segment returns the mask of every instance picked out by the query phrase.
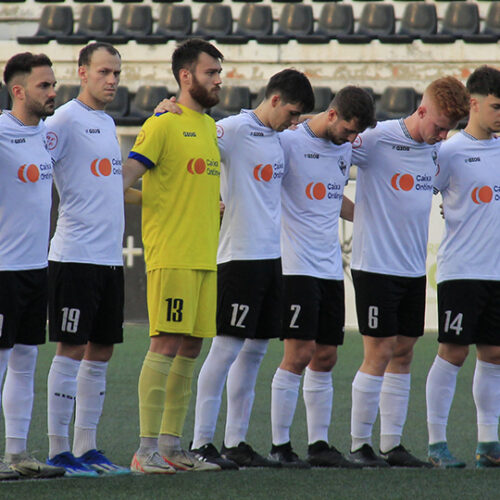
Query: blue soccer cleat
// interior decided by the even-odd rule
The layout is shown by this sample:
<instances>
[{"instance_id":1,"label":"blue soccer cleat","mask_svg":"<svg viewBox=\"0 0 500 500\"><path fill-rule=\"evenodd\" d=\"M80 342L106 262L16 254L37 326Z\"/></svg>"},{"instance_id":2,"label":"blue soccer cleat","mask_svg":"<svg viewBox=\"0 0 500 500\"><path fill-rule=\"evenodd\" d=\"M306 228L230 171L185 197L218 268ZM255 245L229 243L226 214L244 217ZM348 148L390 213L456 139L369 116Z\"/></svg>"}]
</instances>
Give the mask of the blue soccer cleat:
<instances>
[{"instance_id":1,"label":"blue soccer cleat","mask_svg":"<svg viewBox=\"0 0 500 500\"><path fill-rule=\"evenodd\" d=\"M446 442L439 442L428 446L428 460L434 467L443 469L448 468L464 468L467 464L453 456L449 450Z\"/></svg>"},{"instance_id":2,"label":"blue soccer cleat","mask_svg":"<svg viewBox=\"0 0 500 500\"><path fill-rule=\"evenodd\" d=\"M113 463L100 451L92 448L81 456L76 458L84 465L100 474L107 475L123 475L130 474L130 469L125 467L120 466Z\"/></svg>"},{"instance_id":3,"label":"blue soccer cleat","mask_svg":"<svg viewBox=\"0 0 500 500\"><path fill-rule=\"evenodd\" d=\"M52 458L47 459L47 464L57 467L61 467L65 469L65 477L98 477L98 473L94 470L88 467L77 459L71 452L64 452L56 455Z\"/></svg>"},{"instance_id":4,"label":"blue soccer cleat","mask_svg":"<svg viewBox=\"0 0 500 500\"><path fill-rule=\"evenodd\" d=\"M493 442L479 442L477 446L476 452L476 456L475 460L476 468L500 467L500 444L497 440Z\"/></svg>"}]
</instances>

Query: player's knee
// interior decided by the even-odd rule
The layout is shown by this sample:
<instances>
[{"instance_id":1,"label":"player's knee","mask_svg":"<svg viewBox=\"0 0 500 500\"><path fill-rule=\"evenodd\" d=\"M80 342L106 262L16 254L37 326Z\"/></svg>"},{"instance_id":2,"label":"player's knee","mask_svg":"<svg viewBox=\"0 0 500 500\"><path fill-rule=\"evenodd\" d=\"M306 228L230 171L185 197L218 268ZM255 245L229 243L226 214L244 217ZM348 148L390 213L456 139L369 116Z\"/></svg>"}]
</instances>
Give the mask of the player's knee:
<instances>
[{"instance_id":1,"label":"player's knee","mask_svg":"<svg viewBox=\"0 0 500 500\"><path fill-rule=\"evenodd\" d=\"M452 344L440 343L438 350L438 356L448 362L456 366L462 366L464 363L469 353L469 346L465 345L458 345Z\"/></svg>"},{"instance_id":2,"label":"player's knee","mask_svg":"<svg viewBox=\"0 0 500 500\"><path fill-rule=\"evenodd\" d=\"M330 371L333 369L337 361L337 350L336 346L319 346L316 350L314 355L309 365L310 369L314 371L324 371L322 372Z\"/></svg>"}]
</instances>

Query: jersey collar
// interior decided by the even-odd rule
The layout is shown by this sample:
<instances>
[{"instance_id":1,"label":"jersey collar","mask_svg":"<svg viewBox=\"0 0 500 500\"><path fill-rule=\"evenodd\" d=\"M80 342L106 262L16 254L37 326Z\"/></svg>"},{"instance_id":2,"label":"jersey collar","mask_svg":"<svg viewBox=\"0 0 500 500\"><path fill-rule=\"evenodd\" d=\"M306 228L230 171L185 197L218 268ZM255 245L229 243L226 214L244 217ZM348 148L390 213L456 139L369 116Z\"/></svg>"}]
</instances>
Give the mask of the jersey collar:
<instances>
[{"instance_id":1,"label":"jersey collar","mask_svg":"<svg viewBox=\"0 0 500 500\"><path fill-rule=\"evenodd\" d=\"M414 140L408 130L405 123L403 118L402 118L398 120L399 123L403 133L407 138L413 141L415 141Z\"/></svg>"}]
</instances>

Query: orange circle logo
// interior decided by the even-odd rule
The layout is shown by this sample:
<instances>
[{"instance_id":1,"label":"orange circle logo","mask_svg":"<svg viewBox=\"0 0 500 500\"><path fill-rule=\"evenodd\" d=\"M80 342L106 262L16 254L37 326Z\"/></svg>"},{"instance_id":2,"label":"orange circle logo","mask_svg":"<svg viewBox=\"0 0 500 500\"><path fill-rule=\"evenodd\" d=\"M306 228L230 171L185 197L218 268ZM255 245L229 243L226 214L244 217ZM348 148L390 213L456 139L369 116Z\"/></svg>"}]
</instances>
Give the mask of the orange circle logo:
<instances>
[{"instance_id":1,"label":"orange circle logo","mask_svg":"<svg viewBox=\"0 0 500 500\"><path fill-rule=\"evenodd\" d=\"M110 176L112 169L110 160L106 158L100 159L102 160L97 159L93 160L90 167L92 174L97 177L104 176Z\"/></svg>"},{"instance_id":2,"label":"orange circle logo","mask_svg":"<svg viewBox=\"0 0 500 500\"><path fill-rule=\"evenodd\" d=\"M472 201L476 204L486 203L490 203L493 198L493 190L488 186L484 186L480 188L474 188L471 194Z\"/></svg>"},{"instance_id":3,"label":"orange circle logo","mask_svg":"<svg viewBox=\"0 0 500 500\"><path fill-rule=\"evenodd\" d=\"M33 183L37 182L39 180L40 174L39 170L37 166L33 164L28 165L24 164L18 170L18 177L22 182L26 183L29 181Z\"/></svg>"},{"instance_id":4,"label":"orange circle logo","mask_svg":"<svg viewBox=\"0 0 500 500\"><path fill-rule=\"evenodd\" d=\"M391 182L392 187L396 190L410 191L414 185L414 181L413 177L409 174L403 174L397 173L392 177Z\"/></svg>"},{"instance_id":5,"label":"orange circle logo","mask_svg":"<svg viewBox=\"0 0 500 500\"><path fill-rule=\"evenodd\" d=\"M199 175L204 173L206 169L206 165L205 161L201 158L196 158L198 159L191 159L189 160L187 165L187 169L189 173L194 175L195 173Z\"/></svg>"},{"instance_id":6,"label":"orange circle logo","mask_svg":"<svg viewBox=\"0 0 500 500\"><path fill-rule=\"evenodd\" d=\"M326 194L326 188L324 184L320 182L318 183L310 182L306 187L306 195L309 199L314 200L312 199L320 200L324 198Z\"/></svg>"},{"instance_id":7,"label":"orange circle logo","mask_svg":"<svg viewBox=\"0 0 500 500\"><path fill-rule=\"evenodd\" d=\"M260 164L254 167L254 169L253 174L255 179L260 182L262 180L266 182L270 181L273 175L273 169L272 165L268 164L262 166L262 164Z\"/></svg>"}]
</instances>

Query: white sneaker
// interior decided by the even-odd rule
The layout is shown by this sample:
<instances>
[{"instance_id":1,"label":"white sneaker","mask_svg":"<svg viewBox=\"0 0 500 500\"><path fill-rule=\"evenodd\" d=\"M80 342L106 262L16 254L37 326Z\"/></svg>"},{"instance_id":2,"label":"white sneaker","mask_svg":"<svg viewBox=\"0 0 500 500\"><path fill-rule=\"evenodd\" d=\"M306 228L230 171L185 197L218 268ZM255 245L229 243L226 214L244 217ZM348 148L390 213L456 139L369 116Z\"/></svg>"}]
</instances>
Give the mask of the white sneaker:
<instances>
[{"instance_id":1,"label":"white sneaker","mask_svg":"<svg viewBox=\"0 0 500 500\"><path fill-rule=\"evenodd\" d=\"M144 474L173 474L176 472L175 468L165 461L159 453L156 451L146 456L139 455L138 452L134 454L130 469L132 472Z\"/></svg>"},{"instance_id":2,"label":"white sneaker","mask_svg":"<svg viewBox=\"0 0 500 500\"><path fill-rule=\"evenodd\" d=\"M162 453L162 458L177 470L184 471L217 471L222 469L219 465L206 461L202 456L183 449L177 450L167 450Z\"/></svg>"}]
</instances>

